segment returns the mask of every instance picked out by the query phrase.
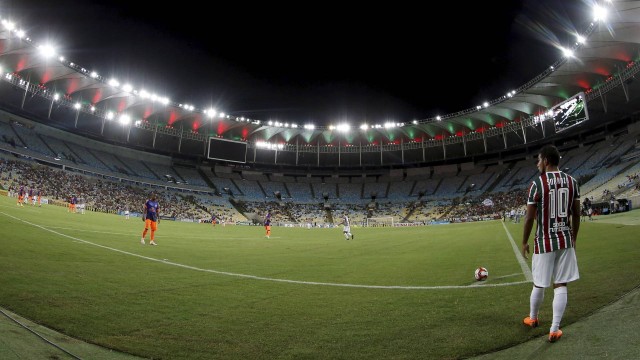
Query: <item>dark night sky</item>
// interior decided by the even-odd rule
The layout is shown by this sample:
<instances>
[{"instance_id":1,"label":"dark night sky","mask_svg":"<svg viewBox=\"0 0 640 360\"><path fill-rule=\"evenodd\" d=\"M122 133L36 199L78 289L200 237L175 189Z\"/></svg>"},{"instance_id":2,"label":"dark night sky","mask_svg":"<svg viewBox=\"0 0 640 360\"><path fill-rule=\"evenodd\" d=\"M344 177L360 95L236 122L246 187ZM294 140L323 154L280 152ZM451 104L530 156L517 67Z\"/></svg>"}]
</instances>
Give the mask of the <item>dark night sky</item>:
<instances>
[{"instance_id":1,"label":"dark night sky","mask_svg":"<svg viewBox=\"0 0 640 360\"><path fill-rule=\"evenodd\" d=\"M60 0L0 0L0 15L15 20L37 43L53 42L67 59L109 78L115 76L119 81L169 97L174 102L189 103L199 108L214 107L229 114L263 120L325 123L346 120L357 124L361 122L407 121L455 112L501 96L536 76L562 55L551 42L570 45L572 40L568 33L571 29L584 30L589 19L583 1L532 0L496 2L443 2L431 11L427 3L412 6L392 3L371 7L342 3L321 2L287 6L271 3L251 5L247 4L209 3L206 10L192 1L172 2L175 6L146 5L147 10L135 10L145 5L139 2Z\"/></svg>"}]
</instances>

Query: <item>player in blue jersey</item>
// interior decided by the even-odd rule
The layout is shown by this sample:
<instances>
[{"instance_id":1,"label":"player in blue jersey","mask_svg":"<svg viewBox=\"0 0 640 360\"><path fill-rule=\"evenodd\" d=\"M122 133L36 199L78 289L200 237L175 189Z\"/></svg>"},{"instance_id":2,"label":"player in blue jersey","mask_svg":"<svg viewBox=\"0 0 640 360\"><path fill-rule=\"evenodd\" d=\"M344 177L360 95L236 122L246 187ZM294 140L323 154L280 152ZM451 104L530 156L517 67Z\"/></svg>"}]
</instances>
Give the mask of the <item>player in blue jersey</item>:
<instances>
[{"instance_id":1,"label":"player in blue jersey","mask_svg":"<svg viewBox=\"0 0 640 360\"><path fill-rule=\"evenodd\" d=\"M217 222L217 217L216 215L212 213L211 218L211 222L213 227L215 227Z\"/></svg>"},{"instance_id":2,"label":"player in blue jersey","mask_svg":"<svg viewBox=\"0 0 640 360\"><path fill-rule=\"evenodd\" d=\"M533 180L529 188L527 202L527 210L523 233L522 254L525 259L530 251L528 241L535 218L537 222L532 263L533 287L530 296L530 313L523 321L526 326L537 327L539 323L538 314L544 298L544 290L552 285L553 280L554 295L552 304L553 314L548 340L553 343L561 338L560 324L567 304L567 283L578 280L579 276L575 247L580 223L580 197L578 182L574 178L558 169L560 154L555 146L547 145L539 152L537 165L540 175Z\"/></svg>"},{"instance_id":3,"label":"player in blue jersey","mask_svg":"<svg viewBox=\"0 0 640 360\"><path fill-rule=\"evenodd\" d=\"M148 231L150 230L150 245L158 245L155 241L155 233L157 229L157 225L159 221L159 205L156 199L155 194L152 194L149 200L146 201L143 209L142 218L145 223L145 227L143 233L142 232L141 244L145 245L145 238Z\"/></svg>"}]
</instances>

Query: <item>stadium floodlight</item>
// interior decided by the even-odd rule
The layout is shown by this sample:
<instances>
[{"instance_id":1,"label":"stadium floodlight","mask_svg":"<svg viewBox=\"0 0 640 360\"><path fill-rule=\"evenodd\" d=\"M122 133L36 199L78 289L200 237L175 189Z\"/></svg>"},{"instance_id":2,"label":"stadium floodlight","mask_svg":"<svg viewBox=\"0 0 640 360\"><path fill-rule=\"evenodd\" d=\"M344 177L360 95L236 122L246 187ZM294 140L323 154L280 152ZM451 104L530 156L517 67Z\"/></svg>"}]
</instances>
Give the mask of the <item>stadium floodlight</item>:
<instances>
[{"instance_id":1,"label":"stadium floodlight","mask_svg":"<svg viewBox=\"0 0 640 360\"><path fill-rule=\"evenodd\" d=\"M113 87L117 87L115 88L119 87L120 83L115 79L111 79L108 81L108 85L112 86Z\"/></svg>"},{"instance_id":2,"label":"stadium floodlight","mask_svg":"<svg viewBox=\"0 0 640 360\"><path fill-rule=\"evenodd\" d=\"M131 121L131 120L130 116L126 114L122 114L119 119L119 121L122 125L126 125L130 123Z\"/></svg>"},{"instance_id":3,"label":"stadium floodlight","mask_svg":"<svg viewBox=\"0 0 640 360\"><path fill-rule=\"evenodd\" d=\"M593 15L594 21L606 21L607 16L608 14L607 9L603 7L596 4L593 8Z\"/></svg>"},{"instance_id":4,"label":"stadium floodlight","mask_svg":"<svg viewBox=\"0 0 640 360\"><path fill-rule=\"evenodd\" d=\"M489 107L489 103L485 101L483 104L484 109L485 108Z\"/></svg>"},{"instance_id":5,"label":"stadium floodlight","mask_svg":"<svg viewBox=\"0 0 640 360\"><path fill-rule=\"evenodd\" d=\"M213 118L216 114L216 110L214 108L210 108L206 110L205 109L205 113L209 118Z\"/></svg>"},{"instance_id":6,"label":"stadium floodlight","mask_svg":"<svg viewBox=\"0 0 640 360\"><path fill-rule=\"evenodd\" d=\"M364 123L366 124L361 124L360 127L361 130L367 130L369 128L368 124Z\"/></svg>"},{"instance_id":7,"label":"stadium floodlight","mask_svg":"<svg viewBox=\"0 0 640 360\"><path fill-rule=\"evenodd\" d=\"M53 100L57 101L58 99L59 101L60 95L57 93L55 93L53 97Z\"/></svg>"},{"instance_id":8,"label":"stadium floodlight","mask_svg":"<svg viewBox=\"0 0 640 360\"><path fill-rule=\"evenodd\" d=\"M98 78L99 75L98 74L96 71L92 71L90 74L90 77L96 79L94 78Z\"/></svg>"},{"instance_id":9,"label":"stadium floodlight","mask_svg":"<svg viewBox=\"0 0 640 360\"><path fill-rule=\"evenodd\" d=\"M576 34L576 45L579 44L584 44L586 42L586 38L583 36L579 34Z\"/></svg>"},{"instance_id":10,"label":"stadium floodlight","mask_svg":"<svg viewBox=\"0 0 640 360\"><path fill-rule=\"evenodd\" d=\"M133 86L129 84L124 84L122 88L125 92L129 92L129 93L133 92Z\"/></svg>"},{"instance_id":11,"label":"stadium floodlight","mask_svg":"<svg viewBox=\"0 0 640 360\"><path fill-rule=\"evenodd\" d=\"M22 30L17 30L15 33L17 37L21 39L25 37L26 33Z\"/></svg>"},{"instance_id":12,"label":"stadium floodlight","mask_svg":"<svg viewBox=\"0 0 640 360\"><path fill-rule=\"evenodd\" d=\"M108 120L112 120L114 117L115 116L113 112L109 111L108 113L107 111L106 118Z\"/></svg>"},{"instance_id":13,"label":"stadium floodlight","mask_svg":"<svg viewBox=\"0 0 640 360\"><path fill-rule=\"evenodd\" d=\"M564 48L562 48L563 55L567 58L572 58L574 55L574 53L572 49Z\"/></svg>"},{"instance_id":14,"label":"stadium floodlight","mask_svg":"<svg viewBox=\"0 0 640 360\"><path fill-rule=\"evenodd\" d=\"M5 28L10 31L11 31L15 29L15 24L13 22L5 20L3 20L2 23Z\"/></svg>"},{"instance_id":15,"label":"stadium floodlight","mask_svg":"<svg viewBox=\"0 0 640 360\"><path fill-rule=\"evenodd\" d=\"M437 117L436 115L436 120L439 121L441 121L442 120L440 115L438 115Z\"/></svg>"},{"instance_id":16,"label":"stadium floodlight","mask_svg":"<svg viewBox=\"0 0 640 360\"><path fill-rule=\"evenodd\" d=\"M80 103L76 103L73 105L75 109L79 110L81 108L81 104Z\"/></svg>"},{"instance_id":17,"label":"stadium floodlight","mask_svg":"<svg viewBox=\"0 0 640 360\"><path fill-rule=\"evenodd\" d=\"M346 123L341 123L343 124L339 124L336 126L336 130L340 132L346 133L350 131L350 125Z\"/></svg>"},{"instance_id":18,"label":"stadium floodlight","mask_svg":"<svg viewBox=\"0 0 640 360\"><path fill-rule=\"evenodd\" d=\"M39 46L38 48L41 54L46 58L50 58L54 56L55 56L55 50L53 46L51 45L41 45L43 46Z\"/></svg>"}]
</instances>

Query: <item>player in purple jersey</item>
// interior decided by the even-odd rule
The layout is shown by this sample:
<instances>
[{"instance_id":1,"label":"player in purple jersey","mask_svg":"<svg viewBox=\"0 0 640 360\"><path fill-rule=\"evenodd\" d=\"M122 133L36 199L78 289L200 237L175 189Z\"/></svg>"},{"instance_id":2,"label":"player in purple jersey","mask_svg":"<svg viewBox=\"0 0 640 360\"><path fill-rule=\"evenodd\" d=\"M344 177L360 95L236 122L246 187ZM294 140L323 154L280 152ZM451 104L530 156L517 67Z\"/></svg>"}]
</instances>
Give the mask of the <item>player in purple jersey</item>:
<instances>
[{"instance_id":1,"label":"player in purple jersey","mask_svg":"<svg viewBox=\"0 0 640 360\"><path fill-rule=\"evenodd\" d=\"M23 206L23 203L25 194L25 190L23 185L20 185L18 192L18 200L17 205L19 206Z\"/></svg>"},{"instance_id":2,"label":"player in purple jersey","mask_svg":"<svg viewBox=\"0 0 640 360\"><path fill-rule=\"evenodd\" d=\"M539 152L537 165L540 175L532 181L528 191L526 219L524 225L522 247L522 255L526 259L530 251L528 242L535 218L537 222L532 263L533 287L530 296L530 313L523 321L526 326L537 327L539 323L538 314L544 298L544 289L550 286L553 278L554 295L552 304L553 314L548 340L553 343L561 338L560 324L567 304L567 283L577 280L579 276L575 248L580 222L580 211L579 186L574 178L558 169L560 154L555 146L547 145Z\"/></svg>"},{"instance_id":3,"label":"player in purple jersey","mask_svg":"<svg viewBox=\"0 0 640 360\"><path fill-rule=\"evenodd\" d=\"M148 231L151 230L150 237L150 245L158 245L155 241L155 233L157 229L157 225L159 221L159 205L156 200L156 196L152 195L150 199L146 201L144 205L142 219L145 223L145 227L143 233L142 232L141 244L145 245L145 237Z\"/></svg>"},{"instance_id":4,"label":"player in purple jersey","mask_svg":"<svg viewBox=\"0 0 640 360\"><path fill-rule=\"evenodd\" d=\"M265 229L265 237L269 239L271 234L271 213L269 212L268 211L263 222Z\"/></svg>"}]
</instances>

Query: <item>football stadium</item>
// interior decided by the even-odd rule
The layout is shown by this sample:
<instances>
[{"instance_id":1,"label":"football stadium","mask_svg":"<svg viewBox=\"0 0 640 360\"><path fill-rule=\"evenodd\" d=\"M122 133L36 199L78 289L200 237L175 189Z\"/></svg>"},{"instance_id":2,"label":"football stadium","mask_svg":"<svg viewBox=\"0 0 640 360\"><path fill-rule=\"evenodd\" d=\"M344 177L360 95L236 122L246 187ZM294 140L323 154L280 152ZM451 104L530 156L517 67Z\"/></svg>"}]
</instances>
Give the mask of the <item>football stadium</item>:
<instances>
[{"instance_id":1,"label":"football stadium","mask_svg":"<svg viewBox=\"0 0 640 360\"><path fill-rule=\"evenodd\" d=\"M639 342L618 334L586 337L578 326L636 291L640 285L639 215L634 208L640 205L640 82L640 1L594 1L592 18L548 69L502 96L451 114L407 121L321 124L281 122L232 115L234 110L184 104L102 75L57 53L0 13L0 307L2 311L0 358L97 359L443 359L523 357L503 352L530 343L537 358L637 358ZM520 254L529 185L541 174L536 164L540 150L550 143L560 150L560 168L580 183L581 221L576 250L581 279L569 285L568 302L561 326L567 331L557 344L546 343L552 316L553 290L548 289L540 309L540 327L524 327L521 320L528 315L532 282L531 261ZM149 206L159 209L150 220Z\"/></svg>"}]
</instances>

